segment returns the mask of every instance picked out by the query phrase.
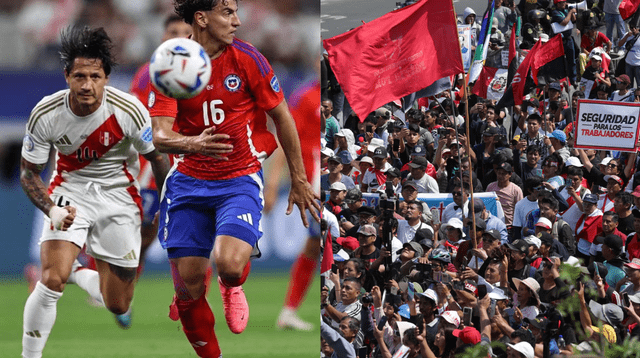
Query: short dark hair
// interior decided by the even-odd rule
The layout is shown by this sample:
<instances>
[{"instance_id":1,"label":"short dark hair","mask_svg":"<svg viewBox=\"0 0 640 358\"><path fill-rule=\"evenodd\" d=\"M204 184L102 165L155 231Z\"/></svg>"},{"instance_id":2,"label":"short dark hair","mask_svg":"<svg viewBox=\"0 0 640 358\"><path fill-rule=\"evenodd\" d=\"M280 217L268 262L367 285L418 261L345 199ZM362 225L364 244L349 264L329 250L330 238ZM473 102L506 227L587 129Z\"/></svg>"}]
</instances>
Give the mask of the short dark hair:
<instances>
[{"instance_id":1,"label":"short dark hair","mask_svg":"<svg viewBox=\"0 0 640 358\"><path fill-rule=\"evenodd\" d=\"M527 147L526 152L527 154L533 152L537 152L539 155L541 152L541 147L537 145L531 145Z\"/></svg>"},{"instance_id":2,"label":"short dark hair","mask_svg":"<svg viewBox=\"0 0 640 358\"><path fill-rule=\"evenodd\" d=\"M164 24L164 29L167 29L169 26L170 25L175 22L183 22L183 19L179 16L176 14L169 14L165 20L163 26Z\"/></svg>"},{"instance_id":3,"label":"short dark hair","mask_svg":"<svg viewBox=\"0 0 640 358\"><path fill-rule=\"evenodd\" d=\"M176 14L182 18L182 20L191 25L193 23L193 19L195 12L200 11L209 11L216 7L219 3L228 4L230 0L174 0L174 10Z\"/></svg>"},{"instance_id":4,"label":"short dark hair","mask_svg":"<svg viewBox=\"0 0 640 358\"><path fill-rule=\"evenodd\" d=\"M630 207L632 206L634 202L634 198L632 194L629 193L624 191L620 191L617 195L616 193L616 199L620 199L623 205Z\"/></svg>"},{"instance_id":5,"label":"short dark hair","mask_svg":"<svg viewBox=\"0 0 640 358\"><path fill-rule=\"evenodd\" d=\"M542 121L541 117L538 115L532 115L527 118L527 121L535 120L536 121L540 124Z\"/></svg>"},{"instance_id":6,"label":"short dark hair","mask_svg":"<svg viewBox=\"0 0 640 358\"><path fill-rule=\"evenodd\" d=\"M468 192L470 191L470 187L468 183L464 182L460 183L462 182L459 181L455 183L454 188L460 188Z\"/></svg>"},{"instance_id":7,"label":"short dark hair","mask_svg":"<svg viewBox=\"0 0 640 358\"><path fill-rule=\"evenodd\" d=\"M111 52L112 47L112 42L103 28L92 29L87 26L72 26L61 32L61 49L60 54L64 69L67 75L71 72L75 59L80 58L94 59L101 60L103 69L107 77L108 77L115 62Z\"/></svg>"},{"instance_id":8,"label":"short dark hair","mask_svg":"<svg viewBox=\"0 0 640 358\"><path fill-rule=\"evenodd\" d=\"M567 169L567 175L583 177L585 175L580 167L570 166Z\"/></svg>"},{"instance_id":9,"label":"short dark hair","mask_svg":"<svg viewBox=\"0 0 640 358\"><path fill-rule=\"evenodd\" d=\"M411 205L412 204L416 204L416 205L421 213L423 212L423 209L422 202L417 200L411 200L406 202L407 206Z\"/></svg>"},{"instance_id":10,"label":"short dark hair","mask_svg":"<svg viewBox=\"0 0 640 358\"><path fill-rule=\"evenodd\" d=\"M360 288L362 287L362 283L359 278L353 277L348 277L343 280L343 284L348 282L352 282L357 283L359 289Z\"/></svg>"},{"instance_id":11,"label":"short dark hair","mask_svg":"<svg viewBox=\"0 0 640 358\"><path fill-rule=\"evenodd\" d=\"M543 196L538 199L538 205L544 204L548 204L552 210L559 210L559 203L557 199L552 196Z\"/></svg>"},{"instance_id":12,"label":"short dark hair","mask_svg":"<svg viewBox=\"0 0 640 358\"><path fill-rule=\"evenodd\" d=\"M423 112L417 109L412 108L407 111L405 116L407 117L411 117L418 120L422 120L424 117L424 116Z\"/></svg>"},{"instance_id":13,"label":"short dark hair","mask_svg":"<svg viewBox=\"0 0 640 358\"><path fill-rule=\"evenodd\" d=\"M611 216L612 221L614 222L618 222L619 220L619 215L614 211L607 211L603 213L603 217L606 216Z\"/></svg>"},{"instance_id":14,"label":"short dark hair","mask_svg":"<svg viewBox=\"0 0 640 358\"><path fill-rule=\"evenodd\" d=\"M525 180L524 186L526 192L529 193L533 191L533 188L537 187L541 185L543 181L543 178L539 176L532 176L526 179Z\"/></svg>"},{"instance_id":15,"label":"short dark hair","mask_svg":"<svg viewBox=\"0 0 640 358\"><path fill-rule=\"evenodd\" d=\"M585 93L582 91L578 90L578 91L573 92L572 97L585 98Z\"/></svg>"},{"instance_id":16,"label":"short dark hair","mask_svg":"<svg viewBox=\"0 0 640 358\"><path fill-rule=\"evenodd\" d=\"M493 104L489 103L488 102L485 106L487 111L490 109L491 109L495 110L493 111L496 112L496 108Z\"/></svg>"},{"instance_id":17,"label":"short dark hair","mask_svg":"<svg viewBox=\"0 0 640 358\"><path fill-rule=\"evenodd\" d=\"M358 319L347 315L347 316L342 317L340 321L347 320L348 318L348 326L350 330L357 333L360 329L360 322Z\"/></svg>"}]
</instances>

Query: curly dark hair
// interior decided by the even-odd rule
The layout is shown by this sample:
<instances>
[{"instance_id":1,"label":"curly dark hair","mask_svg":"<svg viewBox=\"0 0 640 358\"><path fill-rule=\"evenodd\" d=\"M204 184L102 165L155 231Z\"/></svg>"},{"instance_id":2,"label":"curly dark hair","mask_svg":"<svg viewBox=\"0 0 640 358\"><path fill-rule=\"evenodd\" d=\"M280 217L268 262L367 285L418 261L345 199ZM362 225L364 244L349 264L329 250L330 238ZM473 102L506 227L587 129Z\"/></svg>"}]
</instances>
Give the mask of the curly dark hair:
<instances>
[{"instance_id":1,"label":"curly dark hair","mask_svg":"<svg viewBox=\"0 0 640 358\"><path fill-rule=\"evenodd\" d=\"M88 27L74 26L66 29L61 32L61 49L60 54L66 75L69 74L76 58L100 59L102 63L102 66L106 76L109 76L112 67L116 65L114 58L111 52L113 46L111 40L103 28L92 29Z\"/></svg>"},{"instance_id":2,"label":"curly dark hair","mask_svg":"<svg viewBox=\"0 0 640 358\"><path fill-rule=\"evenodd\" d=\"M217 4L221 2L225 5L229 3L232 0L174 0L174 9L175 13L183 19L186 23L191 25L193 23L193 19L195 12L200 11L209 11L213 9Z\"/></svg>"}]
</instances>

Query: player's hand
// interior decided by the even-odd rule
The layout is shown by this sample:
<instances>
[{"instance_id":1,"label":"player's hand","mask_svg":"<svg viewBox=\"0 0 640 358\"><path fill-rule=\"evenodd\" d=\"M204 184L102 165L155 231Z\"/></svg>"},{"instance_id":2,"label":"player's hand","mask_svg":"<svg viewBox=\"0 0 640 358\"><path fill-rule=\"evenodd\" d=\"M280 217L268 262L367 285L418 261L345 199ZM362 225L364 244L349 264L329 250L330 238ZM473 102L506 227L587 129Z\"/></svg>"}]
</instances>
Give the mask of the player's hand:
<instances>
[{"instance_id":1,"label":"player's hand","mask_svg":"<svg viewBox=\"0 0 640 358\"><path fill-rule=\"evenodd\" d=\"M56 206L52 206L48 214L51 221L51 230L57 230L66 231L72 225L76 215L76 208L71 206L66 206L63 208Z\"/></svg>"},{"instance_id":2,"label":"player's hand","mask_svg":"<svg viewBox=\"0 0 640 358\"><path fill-rule=\"evenodd\" d=\"M233 144L223 143L224 140L227 140L231 137L227 134L215 133L216 127L212 126L207 128L196 137L194 137L196 152L200 154L212 157L216 159L228 161L228 157L224 155L233 152Z\"/></svg>"},{"instance_id":3,"label":"player's hand","mask_svg":"<svg viewBox=\"0 0 640 358\"><path fill-rule=\"evenodd\" d=\"M306 210L309 210L313 218L318 222L320 222L320 214L322 210L318 200L320 200L319 196L315 194L311 184L306 181L298 182L300 181L292 181L291 188L288 200L288 207L286 213L289 216L293 210L293 204L297 205L304 225L305 227L309 228L309 222L306 214Z\"/></svg>"}]
</instances>

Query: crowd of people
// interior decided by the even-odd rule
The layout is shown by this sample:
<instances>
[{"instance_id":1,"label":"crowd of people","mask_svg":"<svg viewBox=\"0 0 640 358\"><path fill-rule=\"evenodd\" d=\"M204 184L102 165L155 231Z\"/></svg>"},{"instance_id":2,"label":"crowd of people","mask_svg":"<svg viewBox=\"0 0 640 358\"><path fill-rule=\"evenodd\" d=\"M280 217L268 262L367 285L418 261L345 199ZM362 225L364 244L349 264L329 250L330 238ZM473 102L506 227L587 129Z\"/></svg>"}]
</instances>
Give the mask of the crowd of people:
<instances>
[{"instance_id":1,"label":"crowd of people","mask_svg":"<svg viewBox=\"0 0 640 358\"><path fill-rule=\"evenodd\" d=\"M574 148L577 101L587 98L616 102L640 102L640 71L636 73L638 25L634 20L624 23L617 9L620 1L586 2L586 11L564 1L496 1L490 52L509 45L512 24L522 17L522 34L517 38L522 55L536 43L562 33L568 77L524 93L523 104L510 108L497 108L497 101L473 95L464 96L465 83L460 75L453 88L433 97L417 99L406 112L399 101L389 103L360 119L353 113L331 69L328 56L323 59L322 136L322 169L324 253L332 255L334 266L322 274L322 357L451 357L471 349L486 349L475 356L523 357L527 358L602 352L640 335L640 180L637 153ZM432 210L424 201L432 194L450 193L454 201L442 210ZM494 191L505 218L487 210L486 203L474 194ZM467 8L461 18L471 24L474 37L481 29L474 10ZM573 23L575 28L555 33L554 29Z\"/></svg>"}]
</instances>

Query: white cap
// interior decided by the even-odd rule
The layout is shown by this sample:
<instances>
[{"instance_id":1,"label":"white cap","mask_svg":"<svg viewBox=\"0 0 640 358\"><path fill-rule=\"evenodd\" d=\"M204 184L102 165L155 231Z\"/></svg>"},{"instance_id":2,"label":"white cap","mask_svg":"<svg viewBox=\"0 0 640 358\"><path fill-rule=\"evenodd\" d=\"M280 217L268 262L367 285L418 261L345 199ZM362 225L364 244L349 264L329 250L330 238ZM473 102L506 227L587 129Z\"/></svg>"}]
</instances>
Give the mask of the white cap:
<instances>
[{"instance_id":1,"label":"white cap","mask_svg":"<svg viewBox=\"0 0 640 358\"><path fill-rule=\"evenodd\" d=\"M609 163L613 158L609 157L605 157L600 163L600 165L608 165Z\"/></svg>"},{"instance_id":2,"label":"white cap","mask_svg":"<svg viewBox=\"0 0 640 358\"><path fill-rule=\"evenodd\" d=\"M417 294L423 296L432 300L437 304L438 302L438 296L436 292L432 289L428 289L423 292L424 293L419 293Z\"/></svg>"},{"instance_id":3,"label":"white cap","mask_svg":"<svg viewBox=\"0 0 640 358\"><path fill-rule=\"evenodd\" d=\"M369 152L373 152L376 148L380 147L384 147L384 142L382 139L378 138L372 138L370 142L367 147L367 149Z\"/></svg>"},{"instance_id":4,"label":"white cap","mask_svg":"<svg viewBox=\"0 0 640 358\"><path fill-rule=\"evenodd\" d=\"M602 61L602 57L598 55L595 55L595 54L590 58L594 60Z\"/></svg>"},{"instance_id":5,"label":"white cap","mask_svg":"<svg viewBox=\"0 0 640 358\"><path fill-rule=\"evenodd\" d=\"M539 249L541 245L541 241L538 237L531 235L529 236L527 236L524 240L530 245L534 245Z\"/></svg>"},{"instance_id":6,"label":"white cap","mask_svg":"<svg viewBox=\"0 0 640 358\"><path fill-rule=\"evenodd\" d=\"M365 157L361 158L360 163L368 163L372 165L374 164L372 158L368 156L363 156Z\"/></svg>"},{"instance_id":7,"label":"white cap","mask_svg":"<svg viewBox=\"0 0 640 358\"><path fill-rule=\"evenodd\" d=\"M583 167L583 165L579 159L580 158L574 157L570 157L566 160L565 165L566 167L569 166Z\"/></svg>"},{"instance_id":8,"label":"white cap","mask_svg":"<svg viewBox=\"0 0 640 358\"><path fill-rule=\"evenodd\" d=\"M327 147L326 147L322 149L321 152L324 155L330 157L334 155L334 151Z\"/></svg>"},{"instance_id":9,"label":"white cap","mask_svg":"<svg viewBox=\"0 0 640 358\"><path fill-rule=\"evenodd\" d=\"M526 342L520 342L516 344L512 344L508 343L507 345L511 348L522 354L526 358L535 358L534 350L530 343Z\"/></svg>"},{"instance_id":10,"label":"white cap","mask_svg":"<svg viewBox=\"0 0 640 358\"><path fill-rule=\"evenodd\" d=\"M335 182L330 186L330 190L333 190L346 191L347 189L344 183L340 182Z\"/></svg>"},{"instance_id":11,"label":"white cap","mask_svg":"<svg viewBox=\"0 0 640 358\"><path fill-rule=\"evenodd\" d=\"M535 226L539 226L544 227L548 229L552 229L553 226L549 219L548 219L544 217L540 217L537 222Z\"/></svg>"},{"instance_id":12,"label":"white cap","mask_svg":"<svg viewBox=\"0 0 640 358\"><path fill-rule=\"evenodd\" d=\"M446 311L441 314L441 318L442 318L449 323L450 323L456 326L456 329L460 324L460 318L459 314L455 311Z\"/></svg>"},{"instance_id":13,"label":"white cap","mask_svg":"<svg viewBox=\"0 0 640 358\"><path fill-rule=\"evenodd\" d=\"M461 220L457 218L454 217L454 218L449 219L449 221L443 225L443 229L445 229L450 226L460 230L462 233L461 237L466 237L466 236L463 229L463 224Z\"/></svg>"}]
</instances>

